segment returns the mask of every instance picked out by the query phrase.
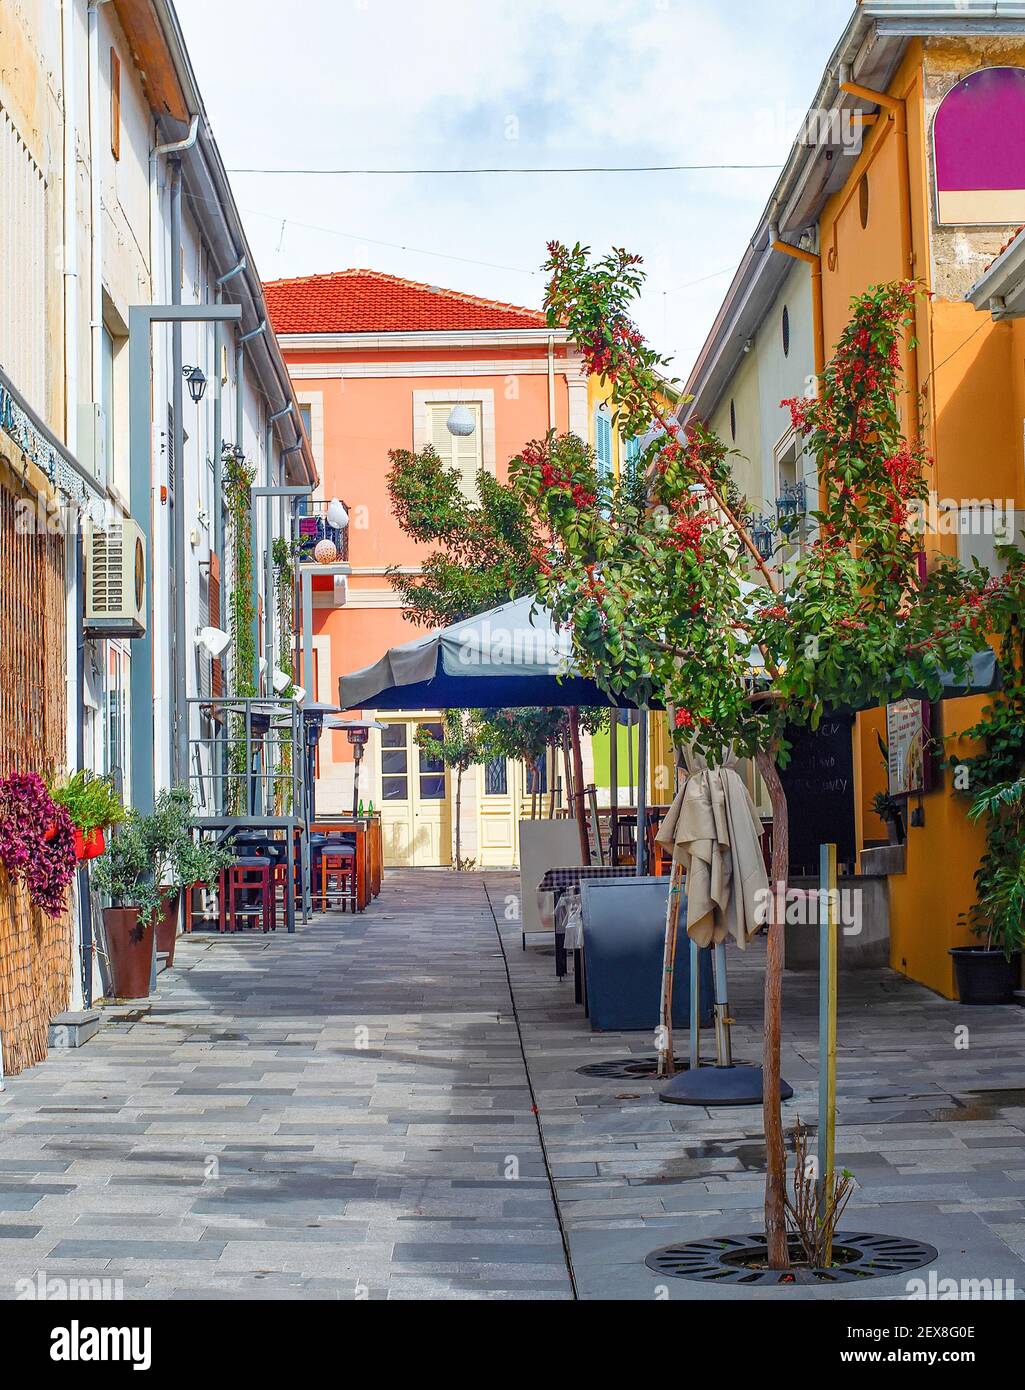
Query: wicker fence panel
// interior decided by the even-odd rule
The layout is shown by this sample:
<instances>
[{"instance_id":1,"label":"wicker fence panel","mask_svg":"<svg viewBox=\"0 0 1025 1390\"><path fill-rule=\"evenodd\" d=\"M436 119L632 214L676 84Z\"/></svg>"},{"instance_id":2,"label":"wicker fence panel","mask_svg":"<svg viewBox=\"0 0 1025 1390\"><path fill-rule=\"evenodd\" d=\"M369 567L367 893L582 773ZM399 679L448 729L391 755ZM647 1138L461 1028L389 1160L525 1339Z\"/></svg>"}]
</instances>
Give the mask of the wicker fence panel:
<instances>
[{"instance_id":1,"label":"wicker fence panel","mask_svg":"<svg viewBox=\"0 0 1025 1390\"><path fill-rule=\"evenodd\" d=\"M35 770L48 777L66 764L66 698L64 537L37 526L31 532L19 527L15 493L0 478L0 589L5 597L0 607L0 775ZM68 913L53 921L32 907L24 888L11 882L0 867L0 1026L5 1070L12 1074L45 1058L49 1020L69 1006L71 980L71 920Z\"/></svg>"}]
</instances>

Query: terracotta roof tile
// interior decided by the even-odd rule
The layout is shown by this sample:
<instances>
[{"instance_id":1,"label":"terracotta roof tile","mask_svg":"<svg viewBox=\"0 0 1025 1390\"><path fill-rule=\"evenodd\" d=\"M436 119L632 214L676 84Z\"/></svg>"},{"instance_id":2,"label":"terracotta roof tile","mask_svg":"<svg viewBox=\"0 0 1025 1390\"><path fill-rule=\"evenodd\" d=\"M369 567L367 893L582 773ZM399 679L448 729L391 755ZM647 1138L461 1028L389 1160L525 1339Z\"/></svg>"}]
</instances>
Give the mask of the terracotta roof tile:
<instances>
[{"instance_id":1,"label":"terracotta roof tile","mask_svg":"<svg viewBox=\"0 0 1025 1390\"><path fill-rule=\"evenodd\" d=\"M263 288L275 332L279 334L430 332L544 328L546 321L543 313L365 269L350 269L338 272L267 282Z\"/></svg>"},{"instance_id":2,"label":"terracotta roof tile","mask_svg":"<svg viewBox=\"0 0 1025 1390\"><path fill-rule=\"evenodd\" d=\"M1019 228L1001 248L996 257L988 264L984 273L988 273L996 263L1011 247L1017 240L1025 230L1025 224Z\"/></svg>"}]
</instances>

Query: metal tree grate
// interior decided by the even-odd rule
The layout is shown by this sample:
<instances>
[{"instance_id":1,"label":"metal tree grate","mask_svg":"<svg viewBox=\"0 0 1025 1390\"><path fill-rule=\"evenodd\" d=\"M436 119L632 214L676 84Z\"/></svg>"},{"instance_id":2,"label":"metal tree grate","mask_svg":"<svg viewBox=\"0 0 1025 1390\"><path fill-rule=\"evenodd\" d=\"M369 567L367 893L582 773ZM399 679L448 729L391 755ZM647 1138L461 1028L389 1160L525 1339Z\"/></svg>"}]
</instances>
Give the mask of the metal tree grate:
<instances>
[{"instance_id":1,"label":"metal tree grate","mask_svg":"<svg viewBox=\"0 0 1025 1390\"><path fill-rule=\"evenodd\" d=\"M659 1061L658 1057L632 1057L591 1064L577 1069L577 1074L588 1077L624 1080L657 1079L658 1075Z\"/></svg>"},{"instance_id":2,"label":"metal tree grate","mask_svg":"<svg viewBox=\"0 0 1025 1390\"><path fill-rule=\"evenodd\" d=\"M856 1233L841 1233L836 1236L834 1247L835 1266L829 1269L813 1269L796 1265L786 1271L776 1271L758 1267L767 1257L767 1243L764 1235L731 1236L686 1243L657 1250L647 1256L645 1264L658 1275L701 1282L752 1287L825 1285L856 1282L905 1274L933 1263L938 1257L938 1251L932 1246L902 1237ZM792 1261L800 1258L800 1248L792 1237L790 1244Z\"/></svg>"}]
</instances>

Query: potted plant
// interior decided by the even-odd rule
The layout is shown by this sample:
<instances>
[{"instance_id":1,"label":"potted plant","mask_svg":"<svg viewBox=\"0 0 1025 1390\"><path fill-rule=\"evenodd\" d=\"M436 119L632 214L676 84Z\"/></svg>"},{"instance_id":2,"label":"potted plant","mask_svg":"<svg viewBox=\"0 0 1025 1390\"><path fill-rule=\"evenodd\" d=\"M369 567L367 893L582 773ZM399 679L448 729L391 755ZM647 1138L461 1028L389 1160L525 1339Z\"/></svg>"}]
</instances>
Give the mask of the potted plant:
<instances>
[{"instance_id":1,"label":"potted plant","mask_svg":"<svg viewBox=\"0 0 1025 1390\"><path fill-rule=\"evenodd\" d=\"M887 826L889 842L893 845L899 846L904 844L906 840L906 832L904 823L903 808L900 802L885 792L880 792L875 795L872 803L874 812Z\"/></svg>"},{"instance_id":2,"label":"potted plant","mask_svg":"<svg viewBox=\"0 0 1025 1390\"><path fill-rule=\"evenodd\" d=\"M987 819L987 849L976 875L977 901L962 919L985 944L952 949L960 1001L966 1005L1011 1004L1021 979L1021 958L1025 937L1025 778L983 789L974 799L968 818L974 823Z\"/></svg>"},{"instance_id":3,"label":"potted plant","mask_svg":"<svg viewBox=\"0 0 1025 1390\"><path fill-rule=\"evenodd\" d=\"M176 847L173 859L172 870L175 890L179 896L183 892L187 894L200 887L211 888L218 883L221 872L233 863L235 858L234 851L227 845L218 845L209 840L197 839L190 834L180 840ZM159 934L161 922L158 922L158 950L168 949L168 966L173 965L176 933L173 929L169 938L169 948L165 948ZM172 918L172 928L176 927L176 920Z\"/></svg>"},{"instance_id":4,"label":"potted plant","mask_svg":"<svg viewBox=\"0 0 1025 1390\"><path fill-rule=\"evenodd\" d=\"M156 920L156 950L167 957L168 966L173 964L178 927L182 882L177 865L192 843L192 822L194 815L194 803L191 791L186 786L163 791L157 797L154 812L145 820L145 833L153 859L155 881L159 888L162 909Z\"/></svg>"},{"instance_id":5,"label":"potted plant","mask_svg":"<svg viewBox=\"0 0 1025 1390\"><path fill-rule=\"evenodd\" d=\"M111 778L80 770L71 777L50 786L50 794L55 804L65 808L73 824L76 857L80 862L96 858L105 852L105 832L124 821L125 810Z\"/></svg>"},{"instance_id":6,"label":"potted plant","mask_svg":"<svg viewBox=\"0 0 1025 1390\"><path fill-rule=\"evenodd\" d=\"M155 934L151 929L164 908L157 880L157 864L153 850L154 818L131 811L126 816L103 856L95 861L92 873L93 886L110 898L112 904L103 911L111 991L116 998L146 998L150 992Z\"/></svg>"}]
</instances>

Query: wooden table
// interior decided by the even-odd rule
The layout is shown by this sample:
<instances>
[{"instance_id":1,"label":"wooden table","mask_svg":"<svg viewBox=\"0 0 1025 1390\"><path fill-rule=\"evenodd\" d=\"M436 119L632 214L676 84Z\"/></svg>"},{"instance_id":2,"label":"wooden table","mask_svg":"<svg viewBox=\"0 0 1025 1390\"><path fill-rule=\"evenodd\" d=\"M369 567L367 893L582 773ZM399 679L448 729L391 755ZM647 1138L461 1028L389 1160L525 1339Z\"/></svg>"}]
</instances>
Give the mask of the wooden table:
<instances>
[{"instance_id":1,"label":"wooden table","mask_svg":"<svg viewBox=\"0 0 1025 1390\"><path fill-rule=\"evenodd\" d=\"M356 818L348 817L319 817L310 827L311 833L336 834L354 835L356 845L357 906L360 913L380 894L382 877L382 838L380 816Z\"/></svg>"}]
</instances>

